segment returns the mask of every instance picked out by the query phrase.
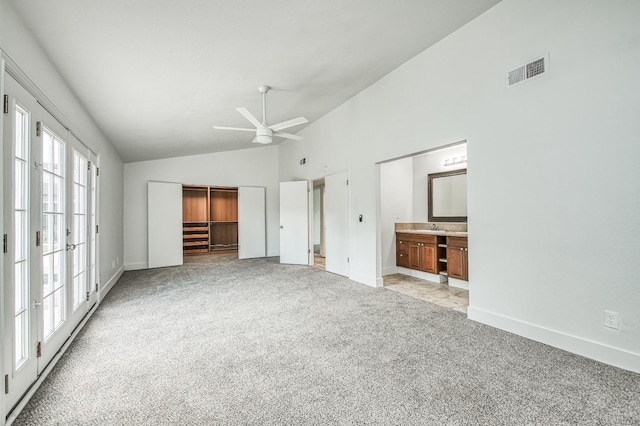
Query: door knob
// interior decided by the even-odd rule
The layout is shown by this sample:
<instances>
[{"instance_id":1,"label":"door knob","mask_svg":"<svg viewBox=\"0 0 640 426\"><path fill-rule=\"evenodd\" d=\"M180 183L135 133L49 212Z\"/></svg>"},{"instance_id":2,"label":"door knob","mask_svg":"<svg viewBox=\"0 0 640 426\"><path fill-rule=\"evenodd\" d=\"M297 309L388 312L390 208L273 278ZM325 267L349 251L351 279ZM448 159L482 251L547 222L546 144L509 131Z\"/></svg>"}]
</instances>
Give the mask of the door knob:
<instances>
[{"instance_id":1,"label":"door knob","mask_svg":"<svg viewBox=\"0 0 640 426\"><path fill-rule=\"evenodd\" d=\"M68 252L68 250L75 250L76 246L75 244L67 244L66 248Z\"/></svg>"},{"instance_id":2,"label":"door knob","mask_svg":"<svg viewBox=\"0 0 640 426\"><path fill-rule=\"evenodd\" d=\"M40 302L38 302L34 300L33 303L33 305L34 309L42 305L42 303Z\"/></svg>"},{"instance_id":3,"label":"door knob","mask_svg":"<svg viewBox=\"0 0 640 426\"><path fill-rule=\"evenodd\" d=\"M281 224L280 229L284 229L284 226L282 225Z\"/></svg>"}]
</instances>

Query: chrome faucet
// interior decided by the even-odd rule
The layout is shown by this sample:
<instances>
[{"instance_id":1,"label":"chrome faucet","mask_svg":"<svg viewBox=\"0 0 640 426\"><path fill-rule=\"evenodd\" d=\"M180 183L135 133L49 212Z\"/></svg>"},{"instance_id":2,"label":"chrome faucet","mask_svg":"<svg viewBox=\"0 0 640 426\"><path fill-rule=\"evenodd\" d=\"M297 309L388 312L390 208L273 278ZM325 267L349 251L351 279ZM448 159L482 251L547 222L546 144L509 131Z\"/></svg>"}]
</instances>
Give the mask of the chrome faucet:
<instances>
[{"instance_id":1,"label":"chrome faucet","mask_svg":"<svg viewBox=\"0 0 640 426\"><path fill-rule=\"evenodd\" d=\"M431 230L436 231L440 230L438 229L438 225L436 223L432 223L431 226Z\"/></svg>"}]
</instances>

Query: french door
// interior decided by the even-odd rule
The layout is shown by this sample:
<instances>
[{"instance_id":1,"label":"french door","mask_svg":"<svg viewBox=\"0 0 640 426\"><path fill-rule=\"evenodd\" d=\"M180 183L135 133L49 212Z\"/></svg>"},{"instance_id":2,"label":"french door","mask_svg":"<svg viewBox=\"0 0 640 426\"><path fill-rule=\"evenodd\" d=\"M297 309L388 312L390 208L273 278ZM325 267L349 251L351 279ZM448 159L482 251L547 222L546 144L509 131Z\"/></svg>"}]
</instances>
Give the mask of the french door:
<instances>
[{"instance_id":1,"label":"french door","mask_svg":"<svg viewBox=\"0 0 640 426\"><path fill-rule=\"evenodd\" d=\"M5 90L8 97L9 112L4 115L3 147L4 151L4 231L6 243L4 256L5 268L5 332L2 344L5 354L8 391L3 412L8 413L53 358L95 300L96 262L95 212L96 202L95 169L90 151L79 142L9 75L5 75Z\"/></svg>"}]
</instances>

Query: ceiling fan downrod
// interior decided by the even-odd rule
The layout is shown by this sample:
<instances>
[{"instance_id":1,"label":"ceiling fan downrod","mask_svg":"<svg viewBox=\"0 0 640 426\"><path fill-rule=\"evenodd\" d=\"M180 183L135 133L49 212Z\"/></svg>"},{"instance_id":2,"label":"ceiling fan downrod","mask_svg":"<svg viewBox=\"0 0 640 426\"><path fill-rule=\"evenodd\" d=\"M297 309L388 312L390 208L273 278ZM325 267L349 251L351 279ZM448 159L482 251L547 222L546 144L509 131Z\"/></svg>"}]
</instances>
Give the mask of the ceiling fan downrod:
<instances>
[{"instance_id":1,"label":"ceiling fan downrod","mask_svg":"<svg viewBox=\"0 0 640 426\"><path fill-rule=\"evenodd\" d=\"M262 125L265 127L267 126L266 123L267 123L266 116L266 93L271 89L270 87L265 85L266 86L260 86L258 89L259 92L262 93L262 97L263 115Z\"/></svg>"}]
</instances>

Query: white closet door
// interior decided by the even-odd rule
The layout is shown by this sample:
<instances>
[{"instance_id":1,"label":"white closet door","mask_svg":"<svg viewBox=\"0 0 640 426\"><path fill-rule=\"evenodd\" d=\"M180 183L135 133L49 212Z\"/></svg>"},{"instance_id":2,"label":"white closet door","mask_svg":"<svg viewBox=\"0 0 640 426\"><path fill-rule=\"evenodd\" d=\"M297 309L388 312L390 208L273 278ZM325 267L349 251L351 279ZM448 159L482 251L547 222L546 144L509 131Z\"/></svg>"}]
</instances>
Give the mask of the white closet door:
<instances>
[{"instance_id":1,"label":"white closet door","mask_svg":"<svg viewBox=\"0 0 640 426\"><path fill-rule=\"evenodd\" d=\"M239 259L266 257L266 230L265 187L238 187L238 255Z\"/></svg>"},{"instance_id":2,"label":"white closet door","mask_svg":"<svg viewBox=\"0 0 640 426\"><path fill-rule=\"evenodd\" d=\"M292 182L280 182L280 263L309 265L309 228L309 181L294 181Z\"/></svg>"},{"instance_id":3,"label":"white closet door","mask_svg":"<svg viewBox=\"0 0 640 426\"><path fill-rule=\"evenodd\" d=\"M326 235L326 271L345 276L349 276L349 198L348 173L347 171L330 175L325 177L325 197L324 212Z\"/></svg>"},{"instance_id":4,"label":"white closet door","mask_svg":"<svg viewBox=\"0 0 640 426\"><path fill-rule=\"evenodd\" d=\"M183 265L182 240L182 184L176 183L154 182L149 181L148 187L148 268L154 268L179 265Z\"/></svg>"}]
</instances>

